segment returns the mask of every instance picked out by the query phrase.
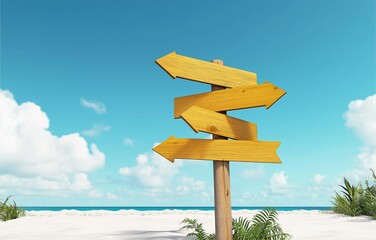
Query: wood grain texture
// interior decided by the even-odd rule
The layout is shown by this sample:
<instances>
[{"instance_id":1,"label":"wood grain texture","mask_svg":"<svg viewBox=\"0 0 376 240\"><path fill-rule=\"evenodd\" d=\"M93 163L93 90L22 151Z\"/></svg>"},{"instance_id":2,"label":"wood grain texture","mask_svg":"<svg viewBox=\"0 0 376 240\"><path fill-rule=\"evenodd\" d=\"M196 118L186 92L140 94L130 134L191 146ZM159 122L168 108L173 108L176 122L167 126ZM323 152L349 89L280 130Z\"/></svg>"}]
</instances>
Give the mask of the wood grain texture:
<instances>
[{"instance_id":1,"label":"wood grain texture","mask_svg":"<svg viewBox=\"0 0 376 240\"><path fill-rule=\"evenodd\" d=\"M182 117L192 129L196 132L204 132L218 135L229 138L243 140L248 140L257 141L257 128L256 124L245 121L219 113L203 108L196 106L192 106L181 114L181 119Z\"/></svg>"},{"instance_id":2,"label":"wood grain texture","mask_svg":"<svg viewBox=\"0 0 376 240\"><path fill-rule=\"evenodd\" d=\"M267 142L257 141L239 140L197 139L175 138L172 136L157 146L153 148L154 151L172 162L176 159L208 160L225 161L252 162L281 163L281 161L276 153L276 152L281 142Z\"/></svg>"},{"instance_id":3,"label":"wood grain texture","mask_svg":"<svg viewBox=\"0 0 376 240\"><path fill-rule=\"evenodd\" d=\"M231 200L230 173L230 163L227 161L213 161L214 192L215 212L215 218L216 240L223 240L232 239L232 223ZM227 89L225 87L216 85L211 85L211 90L215 91ZM212 139L218 139L227 140L227 137L221 136L216 134L212 134ZM224 65L223 61L219 59L214 59L212 63ZM228 115L226 111L219 112L224 116Z\"/></svg>"},{"instance_id":4,"label":"wood grain texture","mask_svg":"<svg viewBox=\"0 0 376 240\"><path fill-rule=\"evenodd\" d=\"M242 86L253 85L257 84L257 76L255 73L220 65L221 64L214 64L209 62L196 59L177 54L173 52L169 54L154 61L172 77L175 78L177 77L194 81L211 84L227 87L237 87Z\"/></svg>"},{"instance_id":5,"label":"wood grain texture","mask_svg":"<svg viewBox=\"0 0 376 240\"><path fill-rule=\"evenodd\" d=\"M232 221L231 202L230 179L230 172L229 168L230 166L228 161L213 161L214 190L215 212L216 240L223 240L232 239Z\"/></svg>"},{"instance_id":6,"label":"wood grain texture","mask_svg":"<svg viewBox=\"0 0 376 240\"><path fill-rule=\"evenodd\" d=\"M174 117L179 118L182 113L194 105L214 111L222 111L242 109L247 108L260 107L264 106L268 108L281 98L286 92L283 90L270 83L266 82L267 83L250 86L234 88L199 94L175 98L174 103Z\"/></svg>"}]
</instances>

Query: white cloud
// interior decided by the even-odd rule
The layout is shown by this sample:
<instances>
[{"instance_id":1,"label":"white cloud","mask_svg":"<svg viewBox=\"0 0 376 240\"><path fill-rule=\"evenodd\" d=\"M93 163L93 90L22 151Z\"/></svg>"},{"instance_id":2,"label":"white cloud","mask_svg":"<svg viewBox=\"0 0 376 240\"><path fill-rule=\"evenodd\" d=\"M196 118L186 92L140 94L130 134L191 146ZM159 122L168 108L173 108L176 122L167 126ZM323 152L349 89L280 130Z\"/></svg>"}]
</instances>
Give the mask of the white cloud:
<instances>
[{"instance_id":1,"label":"white cloud","mask_svg":"<svg viewBox=\"0 0 376 240\"><path fill-rule=\"evenodd\" d=\"M138 164L141 165L145 165L147 164L149 160L147 156L145 154L142 154L138 155L136 159Z\"/></svg>"},{"instance_id":2,"label":"white cloud","mask_svg":"<svg viewBox=\"0 0 376 240\"><path fill-rule=\"evenodd\" d=\"M118 200L119 199L117 195L116 197L116 195L111 193L107 193L106 197L107 197L108 200Z\"/></svg>"},{"instance_id":3,"label":"white cloud","mask_svg":"<svg viewBox=\"0 0 376 240\"><path fill-rule=\"evenodd\" d=\"M96 113L101 114L106 112L106 108L104 104L100 102L96 101L89 101L83 98L81 98L80 101L82 106L92 109L96 112Z\"/></svg>"},{"instance_id":4,"label":"white cloud","mask_svg":"<svg viewBox=\"0 0 376 240\"><path fill-rule=\"evenodd\" d=\"M80 191L83 190L88 190L92 188L90 181L88 179L87 174L81 173L77 174L75 174L74 179L73 185L73 189L76 190Z\"/></svg>"},{"instance_id":5,"label":"white cloud","mask_svg":"<svg viewBox=\"0 0 376 240\"><path fill-rule=\"evenodd\" d=\"M204 181L193 179L195 178L189 177L184 177L180 179L181 183L181 184L176 187L176 191L178 194L185 195L190 195L195 192L202 193L206 192L205 191L206 185Z\"/></svg>"},{"instance_id":6,"label":"white cloud","mask_svg":"<svg viewBox=\"0 0 376 240\"><path fill-rule=\"evenodd\" d=\"M135 143L133 139L129 138L125 138L123 141L123 144L127 146L134 147L135 145Z\"/></svg>"},{"instance_id":7,"label":"white cloud","mask_svg":"<svg viewBox=\"0 0 376 240\"><path fill-rule=\"evenodd\" d=\"M132 178L132 180L141 185L147 187L155 188L159 188L166 187L170 185L172 179L178 172L179 167L183 165L181 161L175 161L175 163L172 163L159 155L153 152L154 153L147 153L139 154L136 159L136 166L130 167L124 167L119 169L119 174Z\"/></svg>"},{"instance_id":8,"label":"white cloud","mask_svg":"<svg viewBox=\"0 0 376 240\"><path fill-rule=\"evenodd\" d=\"M89 137L93 137L101 135L104 132L106 132L110 130L111 128L111 126L99 124L94 124L91 129L82 131L82 134Z\"/></svg>"},{"instance_id":9,"label":"white cloud","mask_svg":"<svg viewBox=\"0 0 376 240\"><path fill-rule=\"evenodd\" d=\"M183 160L176 160L172 163L158 154L153 152L141 153L136 157L134 165L121 167L118 171L124 178L126 182L133 186L135 190L132 196L137 196L141 198L147 197L148 202L155 204L167 204L172 201L176 203L180 203L185 204L192 201L198 201L202 204L209 204L212 197L208 190L205 182L190 176L180 176L179 171L183 164ZM187 196L189 196L188 201Z\"/></svg>"},{"instance_id":10,"label":"white cloud","mask_svg":"<svg viewBox=\"0 0 376 240\"><path fill-rule=\"evenodd\" d=\"M373 149L369 148L363 148L358 156L359 161L362 167L367 170L368 174L367 175L372 173L368 170L370 169L374 169L372 170L376 171L376 148Z\"/></svg>"},{"instance_id":11,"label":"white cloud","mask_svg":"<svg viewBox=\"0 0 376 240\"><path fill-rule=\"evenodd\" d=\"M284 194L288 192L290 187L288 183L288 178L285 174L284 171L282 171L278 173L274 173L270 180L269 185L268 187L271 192L271 193Z\"/></svg>"},{"instance_id":12,"label":"white cloud","mask_svg":"<svg viewBox=\"0 0 376 240\"><path fill-rule=\"evenodd\" d=\"M354 169L347 173L346 175L359 181L360 180L370 175L369 169L376 169L376 94L371 96L370 96L363 100L359 100L351 101L348 106L348 109L344 116L345 120L347 126L352 129L360 138L364 143L364 147L360 151L358 155L358 166Z\"/></svg>"},{"instance_id":13,"label":"white cloud","mask_svg":"<svg viewBox=\"0 0 376 240\"><path fill-rule=\"evenodd\" d=\"M371 172L370 169L376 170L376 148L369 147L365 147L361 149L360 148L360 152L357 157L358 157L358 161L357 162L358 166L344 174L348 177L358 182L363 180L371 176Z\"/></svg>"},{"instance_id":14,"label":"white cloud","mask_svg":"<svg viewBox=\"0 0 376 240\"><path fill-rule=\"evenodd\" d=\"M35 194L40 193L44 195L67 195L71 191L77 191L90 190L92 187L90 182L88 179L87 174L81 173L76 173L78 174L63 175L59 178L54 179L50 179L37 176L31 177L22 177L10 174L0 174L0 188L5 187L13 191L17 191L22 193L27 192Z\"/></svg>"},{"instance_id":15,"label":"white cloud","mask_svg":"<svg viewBox=\"0 0 376 240\"><path fill-rule=\"evenodd\" d=\"M303 199L308 199L313 202L311 203L317 203L315 204L321 203L328 204L328 203L333 196L336 191L338 191L338 184L337 185L335 181L327 182L329 181L324 181L321 183L316 185L310 186L301 186L294 189L295 195L299 198L303 197Z\"/></svg>"},{"instance_id":16,"label":"white cloud","mask_svg":"<svg viewBox=\"0 0 376 240\"><path fill-rule=\"evenodd\" d=\"M45 193L49 191L77 191L87 190L92 187L86 174L103 166L105 162L105 155L99 150L95 144L88 145L85 139L81 137L78 133L67 134L60 137L54 135L48 130L49 126L49 120L47 115L43 112L39 106L31 102L27 102L20 104L16 102L12 94L8 91L0 90L0 167L0 189L8 189L35 192L41 191ZM47 194L58 194L53 192Z\"/></svg>"},{"instance_id":17,"label":"white cloud","mask_svg":"<svg viewBox=\"0 0 376 240\"><path fill-rule=\"evenodd\" d=\"M122 175L127 176L131 175L131 171L130 168L126 167L121 168L119 169L119 173Z\"/></svg>"},{"instance_id":18,"label":"white cloud","mask_svg":"<svg viewBox=\"0 0 376 240\"><path fill-rule=\"evenodd\" d=\"M314 182L318 184L319 184L323 183L326 177L320 174L315 174L313 180L314 178Z\"/></svg>"},{"instance_id":19,"label":"white cloud","mask_svg":"<svg viewBox=\"0 0 376 240\"><path fill-rule=\"evenodd\" d=\"M242 170L240 173L241 176L246 179L251 180L257 179L261 178L264 174L264 167L262 166L258 166L256 167L251 169L247 168Z\"/></svg>"},{"instance_id":20,"label":"white cloud","mask_svg":"<svg viewBox=\"0 0 376 240\"><path fill-rule=\"evenodd\" d=\"M346 122L346 126L353 129L358 136L363 140L366 145L370 145L376 147L376 94L366 98L365 100L359 100L351 101L348 106L348 109L344 116Z\"/></svg>"}]
</instances>

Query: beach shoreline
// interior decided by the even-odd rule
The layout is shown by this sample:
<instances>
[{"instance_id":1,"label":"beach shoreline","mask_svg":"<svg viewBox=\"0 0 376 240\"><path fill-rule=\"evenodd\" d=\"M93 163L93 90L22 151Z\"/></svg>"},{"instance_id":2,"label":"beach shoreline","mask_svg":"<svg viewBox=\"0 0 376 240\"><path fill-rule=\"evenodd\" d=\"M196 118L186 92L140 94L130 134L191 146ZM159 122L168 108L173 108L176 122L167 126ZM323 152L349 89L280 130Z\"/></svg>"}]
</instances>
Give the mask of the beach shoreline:
<instances>
[{"instance_id":1,"label":"beach shoreline","mask_svg":"<svg viewBox=\"0 0 376 240\"><path fill-rule=\"evenodd\" d=\"M0 239L13 240L28 240L47 239L52 240L81 239L85 240L104 239L114 240L127 239L186 239L187 230L179 230L182 226L181 221L185 218L196 219L202 223L207 232L214 233L214 211L184 210L145 211L127 210L112 211L102 210L83 211L71 210L64 210L62 211L26 211L26 216L6 222L0 222ZM370 240L376 237L376 221L366 216L352 217L336 214L330 211L308 210L295 210L293 211L278 211L278 221L284 231L292 235L294 239L349 239ZM237 210L232 212L233 218L244 217L251 218L259 211L255 210Z\"/></svg>"}]
</instances>

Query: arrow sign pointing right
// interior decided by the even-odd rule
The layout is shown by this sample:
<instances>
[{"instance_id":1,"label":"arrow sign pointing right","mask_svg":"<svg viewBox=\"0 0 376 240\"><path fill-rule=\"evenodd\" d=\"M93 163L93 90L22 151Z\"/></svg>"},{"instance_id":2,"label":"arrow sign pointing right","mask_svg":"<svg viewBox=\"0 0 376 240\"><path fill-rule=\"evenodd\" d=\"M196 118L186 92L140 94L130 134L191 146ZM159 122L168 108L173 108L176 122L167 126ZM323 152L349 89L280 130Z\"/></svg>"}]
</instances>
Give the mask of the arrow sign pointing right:
<instances>
[{"instance_id":1,"label":"arrow sign pointing right","mask_svg":"<svg viewBox=\"0 0 376 240\"><path fill-rule=\"evenodd\" d=\"M223 111L257 107L265 106L267 109L287 93L283 90L268 82L267 83L243 87L238 87L230 89L222 90L199 94L176 98L174 101L174 118L179 118L182 113L194 105L214 111Z\"/></svg>"},{"instance_id":2,"label":"arrow sign pointing right","mask_svg":"<svg viewBox=\"0 0 376 240\"><path fill-rule=\"evenodd\" d=\"M257 76L255 73L242 70L212 63L188 57L181 55L175 53L177 52L173 52L169 54L154 61L172 77L175 78L177 77L195 81L227 87L235 87L251 85L257 84Z\"/></svg>"},{"instance_id":3,"label":"arrow sign pointing right","mask_svg":"<svg viewBox=\"0 0 376 240\"><path fill-rule=\"evenodd\" d=\"M199 131L222 136L229 138L236 139L250 140L257 141L257 128L255 124L232 117L219 113L206 109L197 106L193 106L181 114L181 116L194 131L197 132Z\"/></svg>"},{"instance_id":4,"label":"arrow sign pointing right","mask_svg":"<svg viewBox=\"0 0 376 240\"><path fill-rule=\"evenodd\" d=\"M220 140L175 138L172 135L170 138L153 148L153 150L173 163L176 158L196 160L198 159L205 160L228 161L251 162L282 163L276 152L281 142L265 142L241 140Z\"/></svg>"}]
</instances>

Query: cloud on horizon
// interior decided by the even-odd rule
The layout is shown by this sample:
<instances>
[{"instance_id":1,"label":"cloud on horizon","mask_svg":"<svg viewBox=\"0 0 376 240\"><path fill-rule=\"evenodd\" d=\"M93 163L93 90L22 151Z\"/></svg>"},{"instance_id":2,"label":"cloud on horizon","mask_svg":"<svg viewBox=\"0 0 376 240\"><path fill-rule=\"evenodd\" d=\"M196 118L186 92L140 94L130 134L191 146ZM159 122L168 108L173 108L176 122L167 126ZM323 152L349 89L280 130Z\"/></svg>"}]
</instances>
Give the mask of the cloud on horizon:
<instances>
[{"instance_id":1,"label":"cloud on horizon","mask_svg":"<svg viewBox=\"0 0 376 240\"><path fill-rule=\"evenodd\" d=\"M158 188L166 187L170 185L172 178L178 173L178 169L182 166L182 161L176 161L173 165L168 161L159 155L153 152L154 153L147 153L139 154L136 159L136 165L132 167L123 167L119 169L119 173L124 176L131 178L133 182L145 187Z\"/></svg>"},{"instance_id":2,"label":"cloud on horizon","mask_svg":"<svg viewBox=\"0 0 376 240\"><path fill-rule=\"evenodd\" d=\"M268 188L272 194L287 194L289 191L291 186L290 185L288 182L288 177L286 176L284 171L280 171L282 172L274 173L272 176L269 182Z\"/></svg>"},{"instance_id":3,"label":"cloud on horizon","mask_svg":"<svg viewBox=\"0 0 376 240\"><path fill-rule=\"evenodd\" d=\"M320 184L324 182L326 178L327 177L320 174L315 174L313 178L313 179L316 184Z\"/></svg>"},{"instance_id":4,"label":"cloud on horizon","mask_svg":"<svg viewBox=\"0 0 376 240\"><path fill-rule=\"evenodd\" d=\"M195 199L200 202L209 203L212 196L206 186L206 182L183 174L179 174L179 170L183 165L183 160L176 160L173 164L156 153L154 152L140 153L136 158L136 165L129 167L122 167L118 170L119 174L123 176L125 180L134 186L134 185L138 186L136 192L134 193L140 197L151 197L154 204L165 202L178 201L177 198L181 200L186 198L186 196L190 196L191 199Z\"/></svg>"},{"instance_id":5,"label":"cloud on horizon","mask_svg":"<svg viewBox=\"0 0 376 240\"><path fill-rule=\"evenodd\" d=\"M347 127L351 128L359 138L363 141L364 145L360 150L360 152L358 155L358 167L354 169L346 174L358 181L371 175L370 168L376 170L376 94L368 97L363 100L356 100L349 102L348 109L344 115L345 122Z\"/></svg>"},{"instance_id":6,"label":"cloud on horizon","mask_svg":"<svg viewBox=\"0 0 376 240\"><path fill-rule=\"evenodd\" d=\"M95 144L89 144L77 133L73 133L61 136L57 136L48 130L49 126L49 119L46 113L41 110L41 107L34 103L28 102L18 104L10 91L0 89L0 163L1 167L0 172L0 190L5 192L12 189L12 194L15 192L27 194L54 195L66 195L73 192L89 190L93 188L88 178L88 173L104 166L105 162L105 154L99 150Z\"/></svg>"}]
</instances>

